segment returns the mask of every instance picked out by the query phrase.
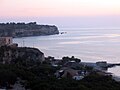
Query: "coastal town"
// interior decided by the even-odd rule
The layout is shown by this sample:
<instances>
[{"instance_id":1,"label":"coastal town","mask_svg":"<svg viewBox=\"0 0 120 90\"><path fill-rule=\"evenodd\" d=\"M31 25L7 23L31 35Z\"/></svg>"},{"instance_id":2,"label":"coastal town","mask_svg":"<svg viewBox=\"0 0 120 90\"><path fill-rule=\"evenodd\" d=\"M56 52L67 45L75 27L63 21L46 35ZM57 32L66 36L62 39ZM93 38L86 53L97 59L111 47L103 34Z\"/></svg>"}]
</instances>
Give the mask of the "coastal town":
<instances>
[{"instance_id":1,"label":"coastal town","mask_svg":"<svg viewBox=\"0 0 120 90\"><path fill-rule=\"evenodd\" d=\"M51 56L45 57L43 52L42 52L36 48L26 47L18 47L18 45L17 43L13 43L12 37L0 37L0 63L6 65L15 65L13 64L21 65L21 63L25 65L26 67L31 68L35 67L36 65L40 63L43 64L47 64L54 68L57 68L54 73L55 78L59 80L59 79L66 78L70 78L78 81L83 79L88 76L92 73L97 73L98 75L107 76L112 76L112 73L107 71L108 68L111 68L115 66L119 66L120 64L114 64L108 63L105 61L101 61L93 63L87 62L82 62L82 60L74 57L75 56L69 57L68 56L61 58L63 59L55 59L55 58ZM20 90L16 88L22 88L20 83L19 84L17 83L16 82L20 82L21 79L20 77L16 77L19 78L14 84L11 88L14 88L11 90ZM114 79L118 82L119 82L119 79ZM0 84L1 88L3 88L2 86L1 86ZM21 90L25 90L25 87L24 89ZM6 86L3 87L5 88ZM22 81L24 81L23 79ZM49 76L49 73L48 74Z\"/></svg>"},{"instance_id":2,"label":"coastal town","mask_svg":"<svg viewBox=\"0 0 120 90\"><path fill-rule=\"evenodd\" d=\"M0 90L120 90L120 0L0 0Z\"/></svg>"}]
</instances>

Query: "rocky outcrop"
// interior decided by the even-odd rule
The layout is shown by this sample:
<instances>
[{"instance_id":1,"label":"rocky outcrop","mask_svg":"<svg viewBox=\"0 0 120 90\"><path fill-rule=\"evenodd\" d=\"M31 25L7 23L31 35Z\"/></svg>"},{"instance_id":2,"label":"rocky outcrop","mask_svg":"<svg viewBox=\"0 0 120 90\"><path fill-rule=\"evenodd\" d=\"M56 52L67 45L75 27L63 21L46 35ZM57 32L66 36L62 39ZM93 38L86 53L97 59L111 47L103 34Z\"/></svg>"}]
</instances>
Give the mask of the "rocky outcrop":
<instances>
[{"instance_id":1,"label":"rocky outcrop","mask_svg":"<svg viewBox=\"0 0 120 90\"><path fill-rule=\"evenodd\" d=\"M22 23L5 23L7 24L3 23L0 23L0 36L7 36L16 37L20 37L35 36L46 35L50 35L59 34L58 28L56 26L46 25L39 25L35 23L37 22L33 22L29 23L26 23L28 24Z\"/></svg>"},{"instance_id":2,"label":"rocky outcrop","mask_svg":"<svg viewBox=\"0 0 120 90\"><path fill-rule=\"evenodd\" d=\"M29 65L29 64L40 63L44 61L44 53L43 53L39 50L35 48L21 47L15 47L7 46L3 46L1 47L0 48L0 52L1 50L0 55L0 63L6 64L7 62L9 64L14 63L18 63L19 62Z\"/></svg>"}]
</instances>

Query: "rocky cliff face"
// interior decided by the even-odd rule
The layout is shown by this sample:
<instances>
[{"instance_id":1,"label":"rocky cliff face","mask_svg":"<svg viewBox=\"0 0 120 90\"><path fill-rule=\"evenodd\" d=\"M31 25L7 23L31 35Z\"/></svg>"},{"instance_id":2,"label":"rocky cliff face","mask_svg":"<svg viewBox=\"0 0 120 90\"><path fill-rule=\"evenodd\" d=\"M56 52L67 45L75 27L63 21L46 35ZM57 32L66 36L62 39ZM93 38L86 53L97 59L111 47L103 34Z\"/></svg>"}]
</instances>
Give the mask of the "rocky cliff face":
<instances>
[{"instance_id":1,"label":"rocky cliff face","mask_svg":"<svg viewBox=\"0 0 120 90\"><path fill-rule=\"evenodd\" d=\"M0 52L1 50L0 55L0 63L4 63L2 64L9 63L7 64L13 63L22 62L26 64L30 64L39 63L43 62L45 60L44 55L44 53L43 53L39 50L35 48L20 47L15 47L7 46L3 46L1 47L0 48Z\"/></svg>"},{"instance_id":2,"label":"rocky cliff face","mask_svg":"<svg viewBox=\"0 0 120 90\"><path fill-rule=\"evenodd\" d=\"M7 24L1 23L0 26L0 36L7 36L16 37L20 37L35 36L46 35L50 35L59 34L58 28L56 26L44 25L39 25L35 23L37 22L33 22L31 23L26 24L24 23L5 23Z\"/></svg>"}]
</instances>

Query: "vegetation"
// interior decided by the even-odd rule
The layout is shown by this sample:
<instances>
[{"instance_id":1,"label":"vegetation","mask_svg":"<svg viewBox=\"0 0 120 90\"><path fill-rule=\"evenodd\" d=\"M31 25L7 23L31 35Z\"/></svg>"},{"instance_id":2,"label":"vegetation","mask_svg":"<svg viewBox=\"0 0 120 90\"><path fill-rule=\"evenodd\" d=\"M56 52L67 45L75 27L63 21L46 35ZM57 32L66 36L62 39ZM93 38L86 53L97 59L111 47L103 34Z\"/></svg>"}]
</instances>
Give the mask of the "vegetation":
<instances>
[{"instance_id":1,"label":"vegetation","mask_svg":"<svg viewBox=\"0 0 120 90\"><path fill-rule=\"evenodd\" d=\"M90 74L90 75L85 77L83 80L77 81L69 78L65 78L59 79L55 78L54 73L59 69L51 66L52 65L46 64L42 64L38 63L40 64L33 66L35 67L27 67L22 64L21 66L17 64L0 64L0 87L3 87L7 85L7 88L10 88L10 85L8 84L14 84L16 81L18 76L20 78L25 81L21 83L27 88L29 88L33 90L120 90L120 83L113 80L111 76L105 76L99 75L96 73L95 72Z\"/></svg>"},{"instance_id":2,"label":"vegetation","mask_svg":"<svg viewBox=\"0 0 120 90\"><path fill-rule=\"evenodd\" d=\"M74 80L71 78L65 78L59 79L54 76L55 72L61 68L57 67L53 67L50 63L49 60L55 60L54 57L50 57L46 58L46 61L42 62L43 63L39 62L34 63L31 59L29 62L26 62L26 57L22 57L24 58L19 58L15 60L12 61L14 62L7 64L0 64L0 88L4 88L5 87L8 89L12 88L11 85L15 84L19 77L21 80L21 85L25 86L26 89L37 90L120 90L120 82L115 82L117 81L113 80L111 76L106 76L100 75L95 72L93 72L89 75L87 76L83 79L79 81ZM73 57L73 55L71 58L67 57L63 57L62 62L66 62L74 60L77 62L79 62L82 60ZM3 57L3 51L6 50L6 52L8 48L2 47L1 46L0 53L0 58ZM85 70L93 70L89 67L86 67Z\"/></svg>"},{"instance_id":3,"label":"vegetation","mask_svg":"<svg viewBox=\"0 0 120 90\"><path fill-rule=\"evenodd\" d=\"M66 56L68 57L63 57L61 63L61 65L65 64L65 63L70 61L74 61L78 63L81 62L81 59L75 58L74 56L70 57Z\"/></svg>"}]
</instances>

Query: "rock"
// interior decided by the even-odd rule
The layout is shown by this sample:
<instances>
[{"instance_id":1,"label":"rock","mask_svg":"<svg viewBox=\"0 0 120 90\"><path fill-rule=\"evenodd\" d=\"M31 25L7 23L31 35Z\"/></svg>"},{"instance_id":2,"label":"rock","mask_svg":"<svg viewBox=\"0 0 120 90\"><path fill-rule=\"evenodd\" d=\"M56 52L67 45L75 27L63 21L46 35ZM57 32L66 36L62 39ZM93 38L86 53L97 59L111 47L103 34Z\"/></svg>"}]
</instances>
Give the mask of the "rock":
<instances>
[{"instance_id":1,"label":"rock","mask_svg":"<svg viewBox=\"0 0 120 90\"><path fill-rule=\"evenodd\" d=\"M0 52L1 50L0 55L0 63L7 64L5 63L11 64L12 63L16 63L20 61L21 62L25 62L25 64L33 64L38 62L39 63L43 62L45 60L44 56L44 52L43 54L39 49L35 48L21 47L11 48L13 47L7 46L3 46L1 47L0 48Z\"/></svg>"},{"instance_id":2,"label":"rock","mask_svg":"<svg viewBox=\"0 0 120 90\"><path fill-rule=\"evenodd\" d=\"M0 36L7 36L16 37L20 37L35 36L46 35L50 35L59 34L58 28L57 27L53 25L54 26L48 25L40 25L36 24L36 22L32 23L26 23L28 24L22 23L10 23L4 24L6 23L0 23Z\"/></svg>"}]
</instances>

